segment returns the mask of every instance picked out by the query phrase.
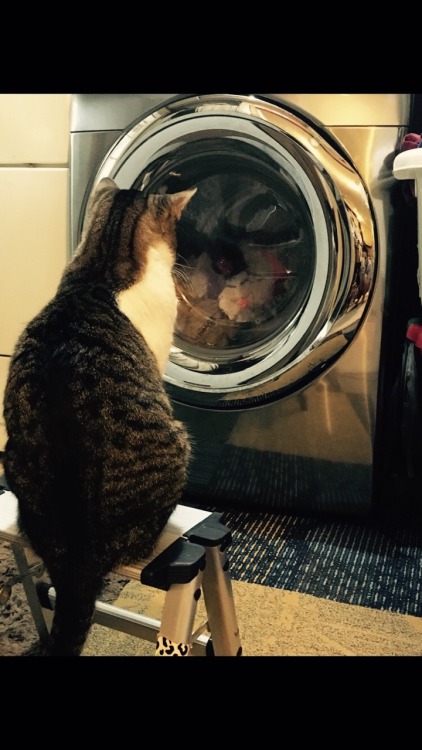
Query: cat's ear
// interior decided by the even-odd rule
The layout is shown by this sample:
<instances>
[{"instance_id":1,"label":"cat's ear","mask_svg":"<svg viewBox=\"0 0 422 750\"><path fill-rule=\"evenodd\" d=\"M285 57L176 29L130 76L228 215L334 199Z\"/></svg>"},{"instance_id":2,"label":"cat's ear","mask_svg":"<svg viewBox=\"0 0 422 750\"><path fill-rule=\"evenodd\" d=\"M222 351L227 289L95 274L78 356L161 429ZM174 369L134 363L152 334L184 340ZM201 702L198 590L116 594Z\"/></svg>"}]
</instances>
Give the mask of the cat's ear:
<instances>
[{"instance_id":1,"label":"cat's ear","mask_svg":"<svg viewBox=\"0 0 422 750\"><path fill-rule=\"evenodd\" d=\"M88 217L94 216L103 200L105 198L109 195L111 197L117 192L119 188L111 177L103 177L95 187L89 197L86 213Z\"/></svg>"},{"instance_id":2,"label":"cat's ear","mask_svg":"<svg viewBox=\"0 0 422 750\"><path fill-rule=\"evenodd\" d=\"M87 214L90 215L102 199L104 197L108 194L116 192L118 189L118 187L114 180L108 177L105 177L96 185L91 194L89 198L87 209Z\"/></svg>"},{"instance_id":3,"label":"cat's ear","mask_svg":"<svg viewBox=\"0 0 422 750\"><path fill-rule=\"evenodd\" d=\"M108 192L118 190L118 186L112 178L106 177L101 179L94 189L91 197L94 202L104 194Z\"/></svg>"},{"instance_id":4,"label":"cat's ear","mask_svg":"<svg viewBox=\"0 0 422 750\"><path fill-rule=\"evenodd\" d=\"M101 209L103 199L110 195L110 205L112 201L112 197L119 189L116 183L110 178L106 177L101 180L93 189L90 194L87 206L84 223L81 241L83 241L85 238L93 220Z\"/></svg>"},{"instance_id":5,"label":"cat's ear","mask_svg":"<svg viewBox=\"0 0 422 750\"><path fill-rule=\"evenodd\" d=\"M96 190L112 189L118 189L118 185L116 183L112 178L108 177L103 177L99 182L96 188Z\"/></svg>"},{"instance_id":6,"label":"cat's ear","mask_svg":"<svg viewBox=\"0 0 422 750\"><path fill-rule=\"evenodd\" d=\"M173 194L168 194L168 198L171 200L172 211L178 221L180 219L183 211L188 203L197 191L197 187L192 189L183 191Z\"/></svg>"}]
</instances>

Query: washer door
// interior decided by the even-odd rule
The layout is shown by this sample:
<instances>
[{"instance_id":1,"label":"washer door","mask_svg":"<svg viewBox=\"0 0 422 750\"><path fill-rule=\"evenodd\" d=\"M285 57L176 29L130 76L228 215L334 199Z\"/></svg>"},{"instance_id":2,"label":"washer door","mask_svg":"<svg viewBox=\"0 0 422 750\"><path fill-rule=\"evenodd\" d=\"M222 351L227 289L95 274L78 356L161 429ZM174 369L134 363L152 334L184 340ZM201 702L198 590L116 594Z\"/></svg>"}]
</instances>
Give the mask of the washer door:
<instances>
[{"instance_id":1,"label":"washer door","mask_svg":"<svg viewBox=\"0 0 422 750\"><path fill-rule=\"evenodd\" d=\"M176 98L132 124L110 150L93 182L110 175L121 188L136 187L146 192L174 192L196 186L197 190L178 226L177 282L180 302L173 346L164 378L174 401L205 408L236 409L262 404L301 389L332 365L354 338L370 298L370 282L363 284L363 261L370 267L369 280L377 268L373 214L365 186L341 146L318 125L290 111L287 106L250 96L206 95Z\"/></svg>"}]
</instances>

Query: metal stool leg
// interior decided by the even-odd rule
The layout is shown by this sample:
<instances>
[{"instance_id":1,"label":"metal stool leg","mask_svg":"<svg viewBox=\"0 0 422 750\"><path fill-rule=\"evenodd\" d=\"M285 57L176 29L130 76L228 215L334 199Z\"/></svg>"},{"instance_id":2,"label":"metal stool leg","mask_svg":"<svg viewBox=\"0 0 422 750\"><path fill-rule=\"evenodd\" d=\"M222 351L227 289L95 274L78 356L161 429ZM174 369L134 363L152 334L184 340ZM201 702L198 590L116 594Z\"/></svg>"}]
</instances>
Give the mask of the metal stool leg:
<instances>
[{"instance_id":1,"label":"metal stool leg","mask_svg":"<svg viewBox=\"0 0 422 750\"><path fill-rule=\"evenodd\" d=\"M25 592L38 634L41 640L44 644L48 642L49 636L49 631L47 627L46 620L43 614L43 610L40 604L32 574L31 566L27 558L26 550L19 543L11 542L11 548L21 577Z\"/></svg>"},{"instance_id":2,"label":"metal stool leg","mask_svg":"<svg viewBox=\"0 0 422 750\"><path fill-rule=\"evenodd\" d=\"M157 638L156 656L188 656L191 652L194 622L198 601L201 594L201 588L202 570L191 582L183 584L175 584L171 586L166 595L162 613L160 629Z\"/></svg>"},{"instance_id":3,"label":"metal stool leg","mask_svg":"<svg viewBox=\"0 0 422 750\"><path fill-rule=\"evenodd\" d=\"M211 635L213 650L215 655L238 656L242 655L242 649L233 596L231 580L228 571L227 549L231 542L231 531L220 522L221 514L214 513L185 534L190 541L203 545L206 551L206 564L203 579L203 589L209 628Z\"/></svg>"},{"instance_id":4,"label":"metal stool leg","mask_svg":"<svg viewBox=\"0 0 422 750\"><path fill-rule=\"evenodd\" d=\"M193 639L194 641L193 627L198 601L201 594L201 585L205 562L205 550L201 545L193 544L183 538L179 538L141 571L141 583L165 590L166 594L162 615L160 628L157 639L156 655L163 656L185 656L190 655Z\"/></svg>"},{"instance_id":5,"label":"metal stool leg","mask_svg":"<svg viewBox=\"0 0 422 750\"><path fill-rule=\"evenodd\" d=\"M206 565L203 578L203 590L213 648L215 656L238 656L242 655L242 649L232 590L231 580L227 570L227 556L225 550L215 547L207 547L206 552Z\"/></svg>"}]
</instances>

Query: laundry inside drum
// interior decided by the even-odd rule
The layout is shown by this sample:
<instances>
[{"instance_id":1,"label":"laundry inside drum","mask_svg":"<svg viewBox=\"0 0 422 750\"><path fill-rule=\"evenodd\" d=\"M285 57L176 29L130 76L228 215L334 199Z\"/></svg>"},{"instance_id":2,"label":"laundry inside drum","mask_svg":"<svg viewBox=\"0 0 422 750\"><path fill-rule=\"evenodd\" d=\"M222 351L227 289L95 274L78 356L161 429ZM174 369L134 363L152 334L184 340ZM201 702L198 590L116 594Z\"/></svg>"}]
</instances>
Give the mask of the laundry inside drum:
<instances>
[{"instance_id":1,"label":"laundry inside drum","mask_svg":"<svg viewBox=\"0 0 422 750\"><path fill-rule=\"evenodd\" d=\"M309 296L314 274L315 243L313 230L302 196L282 181L277 189L247 174L231 173L218 173L196 182L197 193L189 204L178 225L177 281L179 304L175 334L180 346L189 350L198 348L210 351L249 347L265 341L281 331L299 314Z\"/></svg>"}]
</instances>

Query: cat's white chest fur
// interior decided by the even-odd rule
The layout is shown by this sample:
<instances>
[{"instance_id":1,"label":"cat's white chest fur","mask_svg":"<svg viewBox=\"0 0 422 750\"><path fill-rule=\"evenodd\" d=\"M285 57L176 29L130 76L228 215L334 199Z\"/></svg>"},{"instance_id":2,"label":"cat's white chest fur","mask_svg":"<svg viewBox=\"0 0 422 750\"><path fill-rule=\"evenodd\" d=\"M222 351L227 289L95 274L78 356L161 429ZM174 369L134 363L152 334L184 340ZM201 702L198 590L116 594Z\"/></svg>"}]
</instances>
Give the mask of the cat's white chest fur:
<instances>
[{"instance_id":1,"label":"cat's white chest fur","mask_svg":"<svg viewBox=\"0 0 422 750\"><path fill-rule=\"evenodd\" d=\"M171 252L167 245L163 243L158 247L150 247L148 253L148 261L141 278L134 286L117 294L116 299L119 308L130 320L145 339L150 349L156 357L161 374L164 373L173 339L173 334L177 311L177 297L172 274L172 259Z\"/></svg>"}]
</instances>

